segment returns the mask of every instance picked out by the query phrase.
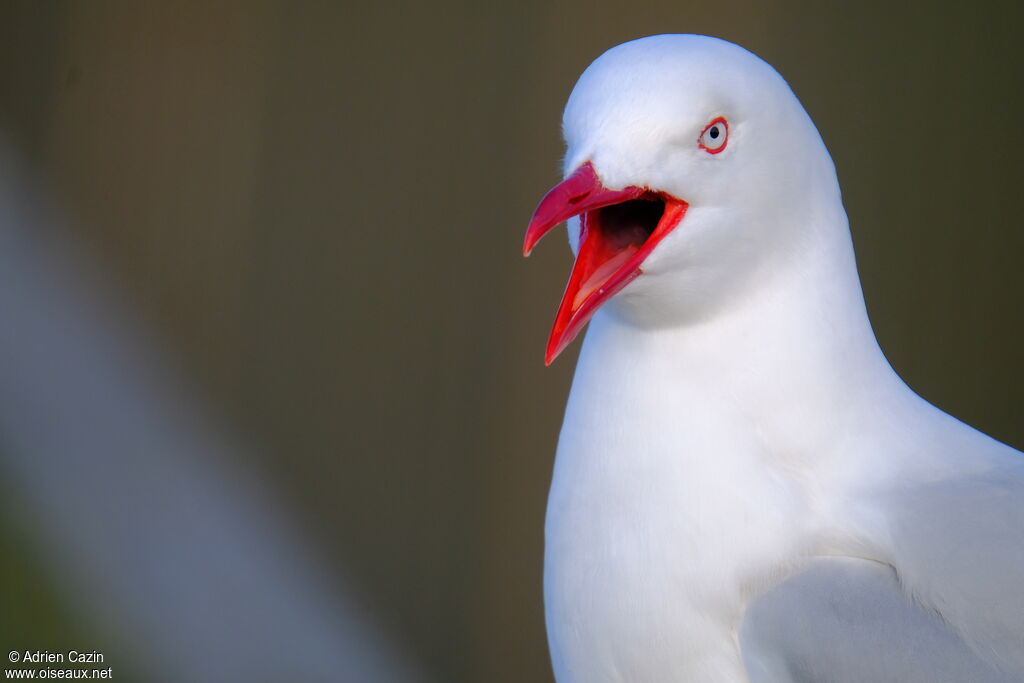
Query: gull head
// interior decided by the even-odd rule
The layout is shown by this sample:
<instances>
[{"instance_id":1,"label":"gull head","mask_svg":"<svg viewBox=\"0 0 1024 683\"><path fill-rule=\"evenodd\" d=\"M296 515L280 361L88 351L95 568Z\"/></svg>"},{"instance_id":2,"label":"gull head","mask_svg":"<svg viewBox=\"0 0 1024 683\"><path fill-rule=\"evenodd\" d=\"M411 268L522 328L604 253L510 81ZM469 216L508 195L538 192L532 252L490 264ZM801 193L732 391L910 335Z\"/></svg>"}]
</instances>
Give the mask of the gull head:
<instances>
[{"instance_id":1,"label":"gull head","mask_svg":"<svg viewBox=\"0 0 1024 683\"><path fill-rule=\"evenodd\" d=\"M529 225L524 246L525 255L550 230L565 220L576 259L547 345L546 362L550 363L570 342L601 307L638 325L657 327L684 324L722 314L735 299L749 295L801 253L820 247L821 233L845 225L833 164L817 130L786 82L772 67L748 51L723 40L697 35L659 35L629 42L608 50L585 70L570 95L562 121L566 144L565 179L542 199Z\"/></svg>"}]
</instances>

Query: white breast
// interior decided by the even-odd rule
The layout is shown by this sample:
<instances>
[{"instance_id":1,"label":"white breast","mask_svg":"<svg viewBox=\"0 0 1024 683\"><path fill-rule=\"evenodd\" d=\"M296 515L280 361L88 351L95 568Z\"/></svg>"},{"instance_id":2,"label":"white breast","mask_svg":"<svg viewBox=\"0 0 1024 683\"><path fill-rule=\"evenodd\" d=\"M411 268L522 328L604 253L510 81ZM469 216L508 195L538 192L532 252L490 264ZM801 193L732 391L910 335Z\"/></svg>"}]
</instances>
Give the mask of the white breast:
<instances>
[{"instance_id":1,"label":"white breast","mask_svg":"<svg viewBox=\"0 0 1024 683\"><path fill-rule=\"evenodd\" d=\"M662 354L644 354L651 333L638 334L606 314L594 319L580 359L559 445L546 525L545 587L548 629L556 675L560 683L589 682L746 681L735 635L747 597L778 578L814 535L805 525L807 504L798 484L770 466L749 421L724 392L714 392L710 368L666 368ZM607 344L634 350L631 362L611 368L596 361L607 356ZM685 384L671 380L681 374L690 378ZM650 355L662 361L644 362Z\"/></svg>"}]
</instances>

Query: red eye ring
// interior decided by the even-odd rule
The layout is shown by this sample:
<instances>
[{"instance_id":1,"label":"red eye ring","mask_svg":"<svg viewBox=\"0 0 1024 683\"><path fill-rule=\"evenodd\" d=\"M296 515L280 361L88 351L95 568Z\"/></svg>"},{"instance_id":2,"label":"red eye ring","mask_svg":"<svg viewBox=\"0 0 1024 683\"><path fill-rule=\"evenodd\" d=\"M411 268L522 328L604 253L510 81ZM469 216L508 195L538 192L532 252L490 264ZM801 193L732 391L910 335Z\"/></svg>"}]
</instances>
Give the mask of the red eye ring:
<instances>
[{"instance_id":1,"label":"red eye ring","mask_svg":"<svg viewBox=\"0 0 1024 683\"><path fill-rule=\"evenodd\" d=\"M717 154L725 150L728 142L728 137L729 127L726 119L720 116L709 122L698 137L698 146L709 154ZM724 134L720 141L705 137L712 128L718 125L724 128Z\"/></svg>"}]
</instances>

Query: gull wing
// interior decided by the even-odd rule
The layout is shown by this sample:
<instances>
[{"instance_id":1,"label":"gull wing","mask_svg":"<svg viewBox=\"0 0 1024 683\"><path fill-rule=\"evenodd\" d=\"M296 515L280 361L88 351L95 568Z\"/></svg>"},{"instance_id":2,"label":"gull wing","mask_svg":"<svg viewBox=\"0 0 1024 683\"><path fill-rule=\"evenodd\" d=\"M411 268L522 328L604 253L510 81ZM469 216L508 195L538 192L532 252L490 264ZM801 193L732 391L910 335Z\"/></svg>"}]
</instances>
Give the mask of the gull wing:
<instances>
[{"instance_id":1,"label":"gull wing","mask_svg":"<svg viewBox=\"0 0 1024 683\"><path fill-rule=\"evenodd\" d=\"M741 626L740 643L744 661L752 683L1008 683L1021 679L1000 669L980 657L938 613L917 604L907 597L892 566L868 560L843 557L814 558L808 567L751 603Z\"/></svg>"}]
</instances>

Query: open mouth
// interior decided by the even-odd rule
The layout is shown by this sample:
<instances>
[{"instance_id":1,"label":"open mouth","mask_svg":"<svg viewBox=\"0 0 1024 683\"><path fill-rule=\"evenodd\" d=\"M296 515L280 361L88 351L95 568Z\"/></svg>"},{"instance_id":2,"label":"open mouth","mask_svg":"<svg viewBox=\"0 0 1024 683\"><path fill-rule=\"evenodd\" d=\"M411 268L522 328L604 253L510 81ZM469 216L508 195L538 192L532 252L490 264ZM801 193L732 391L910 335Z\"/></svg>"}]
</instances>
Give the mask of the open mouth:
<instances>
[{"instance_id":1,"label":"open mouth","mask_svg":"<svg viewBox=\"0 0 1024 683\"><path fill-rule=\"evenodd\" d=\"M640 198L586 212L581 217L581 227L580 244L588 243L587 260L579 268L581 283L573 299L573 308L577 308L595 291L599 290L615 272L640 250L655 230L664 212L665 202L651 193Z\"/></svg>"},{"instance_id":2,"label":"open mouth","mask_svg":"<svg viewBox=\"0 0 1024 683\"><path fill-rule=\"evenodd\" d=\"M688 206L686 202L660 192L634 186L615 191L603 187L591 163L587 162L546 195L535 212L526 235L524 254L528 255L538 240L559 223L575 215L580 215L580 247L547 344L545 361L548 365L570 343L600 306L642 273L641 264L653 249L681 220Z\"/></svg>"}]
</instances>

